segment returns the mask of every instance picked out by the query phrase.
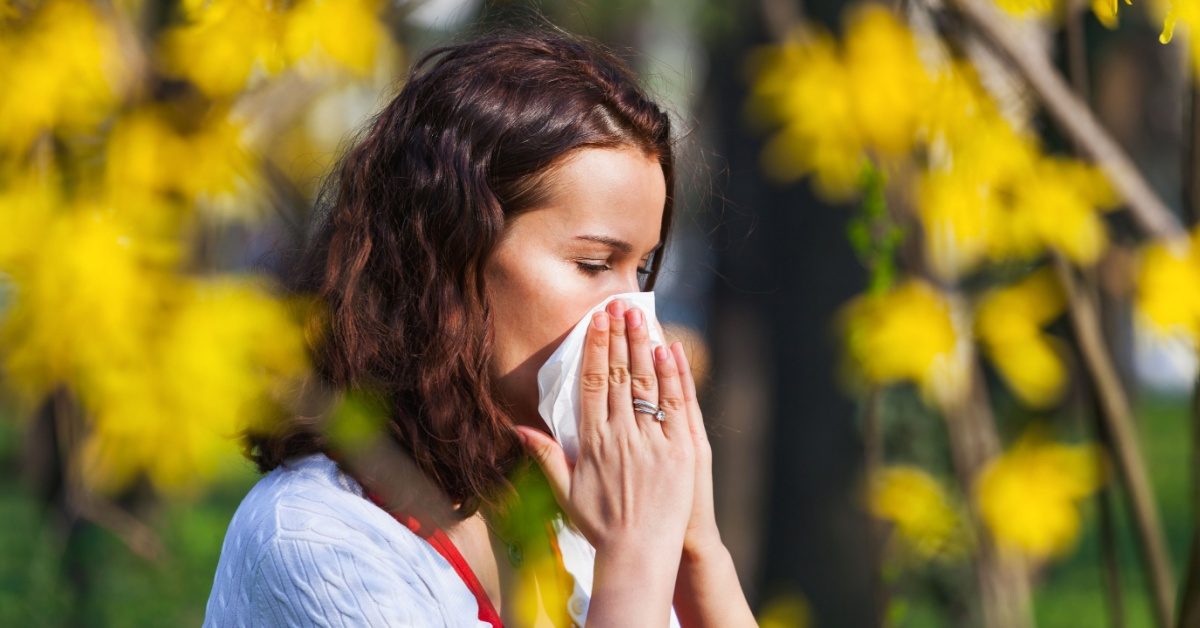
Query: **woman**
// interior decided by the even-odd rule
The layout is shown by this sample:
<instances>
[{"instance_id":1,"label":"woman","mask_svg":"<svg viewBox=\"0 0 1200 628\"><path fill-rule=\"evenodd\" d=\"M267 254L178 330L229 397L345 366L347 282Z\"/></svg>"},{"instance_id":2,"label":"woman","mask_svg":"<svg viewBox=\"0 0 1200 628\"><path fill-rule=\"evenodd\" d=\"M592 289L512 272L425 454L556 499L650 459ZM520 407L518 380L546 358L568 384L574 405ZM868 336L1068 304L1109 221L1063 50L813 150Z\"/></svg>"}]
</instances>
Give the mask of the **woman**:
<instances>
[{"instance_id":1,"label":"woman","mask_svg":"<svg viewBox=\"0 0 1200 628\"><path fill-rule=\"evenodd\" d=\"M668 116L641 91L622 62L593 43L559 33L506 33L433 50L421 58L401 92L379 113L337 170L328 211L300 260L294 289L317 295L325 311L313 350L318 379L335 391L367 390L386 407L386 442L408 462L408 473L358 463L315 423L297 418L277 429L250 435L250 454L266 474L247 495L229 526L207 610L205 625L499 625L511 617L512 570L508 571L493 513L501 512L524 453L535 458L565 516L596 550L590 600L570 616L578 624L660 627L676 617L685 625L751 626L754 621L714 521L709 448L686 355L679 343L651 348L644 315L616 299L588 328L583 366L579 456L571 465L537 413L537 371L584 313L610 295L652 289L671 222L673 174ZM635 398L651 404L635 410Z\"/></svg>"}]
</instances>

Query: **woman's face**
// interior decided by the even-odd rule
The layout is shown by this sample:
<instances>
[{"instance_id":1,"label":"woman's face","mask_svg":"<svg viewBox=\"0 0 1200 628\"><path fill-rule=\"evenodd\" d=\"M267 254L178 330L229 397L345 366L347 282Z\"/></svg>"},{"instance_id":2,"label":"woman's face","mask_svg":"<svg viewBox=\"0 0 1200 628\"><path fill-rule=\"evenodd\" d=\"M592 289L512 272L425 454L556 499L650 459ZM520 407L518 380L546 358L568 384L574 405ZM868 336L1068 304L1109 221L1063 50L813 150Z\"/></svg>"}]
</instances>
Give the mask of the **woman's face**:
<instances>
[{"instance_id":1,"label":"woman's face","mask_svg":"<svg viewBox=\"0 0 1200 628\"><path fill-rule=\"evenodd\" d=\"M509 222L503 237L486 264L485 283L493 309L494 343L491 369L501 397L519 423L547 429L537 412L537 371L588 310L611 294L640 291L639 279L659 241L666 192L663 171L657 160L633 148L584 148L571 153L550 177L548 199L542 206L528 210Z\"/></svg>"}]
</instances>

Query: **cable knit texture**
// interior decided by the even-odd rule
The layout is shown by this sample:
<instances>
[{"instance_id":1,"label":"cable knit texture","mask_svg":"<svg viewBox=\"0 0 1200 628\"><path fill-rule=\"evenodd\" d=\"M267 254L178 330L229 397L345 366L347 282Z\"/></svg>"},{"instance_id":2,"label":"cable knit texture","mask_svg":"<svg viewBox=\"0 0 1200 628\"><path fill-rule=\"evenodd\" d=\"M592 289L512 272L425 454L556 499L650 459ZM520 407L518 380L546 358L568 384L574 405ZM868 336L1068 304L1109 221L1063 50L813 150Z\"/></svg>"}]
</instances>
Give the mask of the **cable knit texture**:
<instances>
[{"instance_id":1,"label":"cable knit texture","mask_svg":"<svg viewBox=\"0 0 1200 628\"><path fill-rule=\"evenodd\" d=\"M227 530L206 610L204 627L249 626L445 626L478 628L490 626L478 619L478 603L449 562L428 543L363 496L362 487L324 454L313 454L288 461L262 477L242 501Z\"/></svg>"}]
</instances>

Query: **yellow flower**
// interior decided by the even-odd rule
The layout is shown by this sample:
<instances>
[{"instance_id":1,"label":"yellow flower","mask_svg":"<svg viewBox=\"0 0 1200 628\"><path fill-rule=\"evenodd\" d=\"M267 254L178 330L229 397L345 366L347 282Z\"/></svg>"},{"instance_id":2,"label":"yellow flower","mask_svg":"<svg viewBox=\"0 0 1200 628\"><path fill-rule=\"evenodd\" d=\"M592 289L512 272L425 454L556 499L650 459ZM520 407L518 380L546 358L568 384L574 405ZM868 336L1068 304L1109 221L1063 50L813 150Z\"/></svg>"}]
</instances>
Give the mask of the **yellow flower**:
<instances>
[{"instance_id":1,"label":"yellow flower","mask_svg":"<svg viewBox=\"0 0 1200 628\"><path fill-rule=\"evenodd\" d=\"M1021 234L1010 243L1014 254L1032 257L1045 247L1060 251L1068 258L1081 265L1090 265L1097 261L1108 243L1106 227L1096 211L1110 209L1116 206L1116 195L1106 177L1096 169L1074 160L1045 157L1037 161L1033 172L1014 187L1013 216L1010 224L1013 233Z\"/></svg>"},{"instance_id":2,"label":"yellow flower","mask_svg":"<svg viewBox=\"0 0 1200 628\"><path fill-rule=\"evenodd\" d=\"M283 70L286 60L279 43L285 32L287 14L283 3L270 0L190 0L184 3L185 23L169 30L163 35L160 54L169 70L189 79L210 96L228 96L244 89L256 71L268 76Z\"/></svg>"},{"instance_id":3,"label":"yellow flower","mask_svg":"<svg viewBox=\"0 0 1200 628\"><path fill-rule=\"evenodd\" d=\"M752 59L757 67L751 102L751 114L759 119L784 122L784 127L769 140L762 157L764 169L768 175L781 180L792 180L813 173L818 190L828 197L843 198L851 195L860 177L863 155L863 141L854 118L853 96L834 42L824 33L814 33L806 40L792 40L779 47L759 51Z\"/></svg>"},{"instance_id":4,"label":"yellow flower","mask_svg":"<svg viewBox=\"0 0 1200 628\"><path fill-rule=\"evenodd\" d=\"M1139 254L1136 304L1139 313L1152 328L1164 334L1183 336L1195 342L1200 339L1200 278L1200 227L1185 242L1176 247L1161 241L1146 246Z\"/></svg>"},{"instance_id":5,"label":"yellow flower","mask_svg":"<svg viewBox=\"0 0 1200 628\"><path fill-rule=\"evenodd\" d=\"M1116 207L1116 193L1100 171L1077 160L1042 156L1033 137L1017 131L987 106L979 106L976 113L950 117L933 132L932 168L921 175L915 193L915 202L925 235L927 257L931 270L942 279L953 280L978 268L983 262L1032 259L1052 247L1079 264L1093 264L1102 253L1108 241L1104 223L1097 212ZM971 98L953 97L966 103Z\"/></svg>"},{"instance_id":6,"label":"yellow flower","mask_svg":"<svg viewBox=\"0 0 1200 628\"><path fill-rule=\"evenodd\" d=\"M519 562L515 581L513 612L516 626L550 626L571 625L568 604L575 587L574 580L562 564L555 530L565 522L558 518L561 513L549 483L540 469L529 461L519 466L510 476L514 489L505 496L503 505L490 514L498 537L516 546Z\"/></svg>"},{"instance_id":7,"label":"yellow flower","mask_svg":"<svg viewBox=\"0 0 1200 628\"><path fill-rule=\"evenodd\" d=\"M927 93L928 76L917 55L915 41L910 31L888 10L872 5L855 10L848 19L846 43L844 51L825 33L818 31L797 36L780 46L761 50L752 57L753 85L749 112L760 122L783 123L783 127L768 143L762 156L766 173L781 180L792 180L813 173L818 191L830 198L846 198L852 195L858 182L866 150L888 160L906 157L915 140L917 125L925 108L921 98Z\"/></svg>"},{"instance_id":8,"label":"yellow flower","mask_svg":"<svg viewBox=\"0 0 1200 628\"><path fill-rule=\"evenodd\" d=\"M4 216L5 228L0 230L0 274L10 273L19 265L28 266L30 256L34 256L45 245L40 241L47 229L61 200L58 194L59 179L55 176L38 174L26 171L14 171L8 175L8 186L0 186L0 216Z\"/></svg>"},{"instance_id":9,"label":"yellow flower","mask_svg":"<svg viewBox=\"0 0 1200 628\"><path fill-rule=\"evenodd\" d=\"M354 74L365 75L373 68L381 44L387 40L386 30L377 17L379 10L379 0L301 0L290 12L284 44L289 60L296 62L310 57L349 70Z\"/></svg>"},{"instance_id":10,"label":"yellow flower","mask_svg":"<svg viewBox=\"0 0 1200 628\"><path fill-rule=\"evenodd\" d=\"M1011 225L1013 190L1029 177L1038 156L1037 141L1024 133L1019 133L1001 117L969 69L955 64L943 71L936 81L930 109L926 112L925 133L930 146L930 168L919 176L914 202L925 236L925 254L931 270L943 280L952 281L978 268L981 263L1009 257L1014 250L1036 250L1037 246L1020 242Z\"/></svg>"},{"instance_id":11,"label":"yellow flower","mask_svg":"<svg viewBox=\"0 0 1200 628\"><path fill-rule=\"evenodd\" d=\"M920 559L949 558L962 554L964 541L959 517L939 482L921 468L907 465L892 465L879 470L871 480L869 506L872 514L895 525L897 532L907 548Z\"/></svg>"},{"instance_id":12,"label":"yellow flower","mask_svg":"<svg viewBox=\"0 0 1200 628\"><path fill-rule=\"evenodd\" d=\"M1170 42L1177 25L1182 24L1188 31L1189 37L1187 37L1189 52L1193 70L1200 69L1200 42L1197 36L1200 32L1200 5L1194 0L1170 0L1165 12L1163 29L1160 35L1160 42L1166 44ZM1159 2L1160 7L1163 2Z\"/></svg>"},{"instance_id":13,"label":"yellow flower","mask_svg":"<svg viewBox=\"0 0 1200 628\"><path fill-rule=\"evenodd\" d=\"M16 298L4 312L0 332L9 382L27 403L41 397L57 384L78 382L90 376L140 360L145 352L145 340L153 331L159 291L170 283L159 262L160 244L149 242L117 214L98 205L60 208L41 232L21 234L37 242L37 249L7 270Z\"/></svg>"},{"instance_id":14,"label":"yellow flower","mask_svg":"<svg viewBox=\"0 0 1200 628\"><path fill-rule=\"evenodd\" d=\"M1005 11L1013 15L1020 17L1046 16L1052 13L1054 9L1058 6L1059 0L996 0L996 4Z\"/></svg>"},{"instance_id":15,"label":"yellow flower","mask_svg":"<svg viewBox=\"0 0 1200 628\"><path fill-rule=\"evenodd\" d=\"M952 280L976 268L998 248L997 242L1005 231L1003 206L994 191L980 175L964 166L951 169L929 171L920 178L916 191L916 204L924 234L926 259L932 272L941 279Z\"/></svg>"},{"instance_id":16,"label":"yellow flower","mask_svg":"<svg viewBox=\"0 0 1200 628\"><path fill-rule=\"evenodd\" d=\"M559 564L559 559L548 549L542 550L540 544L526 544L522 565L518 568L514 594L514 615L517 619L514 624L524 626L546 625L550 626L571 625L568 607L572 580ZM541 542L546 537L538 536Z\"/></svg>"},{"instance_id":17,"label":"yellow flower","mask_svg":"<svg viewBox=\"0 0 1200 628\"><path fill-rule=\"evenodd\" d=\"M0 148L21 152L41 133L58 127L75 134L90 131L102 122L118 101L118 91L125 85L126 74L121 62L117 37L113 27L99 16L90 3L67 0L51 0L37 10L26 25L9 32L0 32L0 81L11 88L19 87L19 94L11 91L0 100Z\"/></svg>"},{"instance_id":18,"label":"yellow flower","mask_svg":"<svg viewBox=\"0 0 1200 628\"><path fill-rule=\"evenodd\" d=\"M1160 43L1167 44L1172 41L1175 29L1181 24L1192 33L1200 32L1200 5L1193 0L1158 0L1150 3L1153 10L1164 22L1159 38ZM1114 29L1118 23L1118 0L1092 0L1092 11L1104 25ZM1196 36L1187 37L1190 58L1194 70L1200 67L1200 42ZM1125 0L1125 5L1131 5L1133 0Z\"/></svg>"},{"instance_id":19,"label":"yellow flower","mask_svg":"<svg viewBox=\"0 0 1200 628\"><path fill-rule=\"evenodd\" d=\"M275 389L298 377L307 365L303 335L293 316L294 306L273 297L267 287L246 279L190 280L176 275L183 252L166 207L149 203L135 210L109 205L117 197L83 190L81 203L62 198L57 178L22 175L0 193L0 210L20 232L0 239L0 271L12 298L0 314L0 344L6 384L23 417L51 390L64 385L76 395L89 420L87 438L81 453L85 480L96 489L118 489L143 472L163 490L187 490L210 479L240 453L232 439L242 427L270 419L276 414Z\"/></svg>"},{"instance_id":20,"label":"yellow flower","mask_svg":"<svg viewBox=\"0 0 1200 628\"><path fill-rule=\"evenodd\" d=\"M1065 308L1065 299L1058 282L1051 269L1043 268L1011 286L994 289L981 298L976 315L976 332L983 346L1005 380L1021 400L1032 406L1044 407L1059 401L1066 386L1066 369L1049 336L1041 332L1041 327L1060 315Z\"/></svg>"},{"instance_id":21,"label":"yellow flower","mask_svg":"<svg viewBox=\"0 0 1200 628\"><path fill-rule=\"evenodd\" d=\"M204 208L224 215L245 217L254 204L245 200L257 184L257 156L243 139L244 125L223 108L217 108L192 123L193 128L186 132L176 129L165 112L152 109L137 110L119 119L110 136L106 158L108 187L126 194L177 194L189 203L198 202ZM187 168L170 167L166 164L188 164Z\"/></svg>"},{"instance_id":22,"label":"yellow flower","mask_svg":"<svg viewBox=\"0 0 1200 628\"><path fill-rule=\"evenodd\" d=\"M1068 445L1049 441L1043 429L1035 427L1028 430L1010 450L990 462L982 472L975 487L975 496L982 518L1001 546L1033 558L1044 559L1062 555L1072 548L1079 535L1080 517L1078 502L1101 486L1103 479L1101 451L1094 444Z\"/></svg>"},{"instance_id":23,"label":"yellow flower","mask_svg":"<svg viewBox=\"0 0 1200 628\"><path fill-rule=\"evenodd\" d=\"M171 70L189 79L211 96L226 96L245 89L256 75L270 76L298 64L305 69L341 68L361 77L372 70L380 53L390 41L386 28L378 19L380 0L301 0L291 5L273 0L188 0L185 4L185 23L170 30L163 40L163 55Z\"/></svg>"},{"instance_id":24,"label":"yellow flower","mask_svg":"<svg viewBox=\"0 0 1200 628\"><path fill-rule=\"evenodd\" d=\"M807 628L813 624L811 606L807 599L800 593L783 593L774 595L764 605L757 618L759 628Z\"/></svg>"},{"instance_id":25,"label":"yellow flower","mask_svg":"<svg viewBox=\"0 0 1200 628\"><path fill-rule=\"evenodd\" d=\"M931 150L935 153L931 161L945 166L946 151L954 149L960 142L973 140L978 132L980 121L992 124L1000 120L994 103L980 81L973 66L969 62L951 58L931 76L929 83L929 95L924 99L926 105L921 115L919 131L923 141L931 145Z\"/></svg>"},{"instance_id":26,"label":"yellow flower","mask_svg":"<svg viewBox=\"0 0 1200 628\"><path fill-rule=\"evenodd\" d=\"M1091 0L1091 6L1092 12L1102 24L1108 28L1115 28L1118 24L1118 0ZM1131 0L1125 0L1126 5L1132 4Z\"/></svg>"},{"instance_id":27,"label":"yellow flower","mask_svg":"<svg viewBox=\"0 0 1200 628\"><path fill-rule=\"evenodd\" d=\"M251 278L228 278L186 282L173 297L180 302L161 322L162 336L155 338L139 363L114 365L81 387L83 398L95 421L83 452L84 475L96 490L111 490L122 486L140 472L146 473L159 489L172 492L189 491L216 477L226 464L240 455L235 439L245 427L259 427L279 413L279 394L304 374L307 365L303 337L292 306L272 296L269 286Z\"/></svg>"},{"instance_id":28,"label":"yellow flower","mask_svg":"<svg viewBox=\"0 0 1200 628\"><path fill-rule=\"evenodd\" d=\"M914 280L903 284L886 293L861 295L846 306L840 314L850 360L867 381L882 385L904 381L916 382L927 400L944 407L960 400L966 387L971 349L968 329L964 334L963 316L953 304L929 284Z\"/></svg>"},{"instance_id":29,"label":"yellow flower","mask_svg":"<svg viewBox=\"0 0 1200 628\"><path fill-rule=\"evenodd\" d=\"M867 144L883 156L893 158L905 156L913 146L919 120L925 108L924 100L929 91L929 76L917 54L917 45L911 32L892 12L878 5L871 4L859 7L850 14L847 25L844 54L847 78L851 88L855 119Z\"/></svg>"},{"instance_id":30,"label":"yellow flower","mask_svg":"<svg viewBox=\"0 0 1200 628\"><path fill-rule=\"evenodd\" d=\"M1063 5L1063 0L996 0L997 5L1012 15L1020 17L1044 17L1055 14ZM1118 0L1091 0L1091 9L1093 13L1102 24L1109 28L1116 27L1118 20ZM1126 5L1132 4L1131 0L1125 0Z\"/></svg>"}]
</instances>

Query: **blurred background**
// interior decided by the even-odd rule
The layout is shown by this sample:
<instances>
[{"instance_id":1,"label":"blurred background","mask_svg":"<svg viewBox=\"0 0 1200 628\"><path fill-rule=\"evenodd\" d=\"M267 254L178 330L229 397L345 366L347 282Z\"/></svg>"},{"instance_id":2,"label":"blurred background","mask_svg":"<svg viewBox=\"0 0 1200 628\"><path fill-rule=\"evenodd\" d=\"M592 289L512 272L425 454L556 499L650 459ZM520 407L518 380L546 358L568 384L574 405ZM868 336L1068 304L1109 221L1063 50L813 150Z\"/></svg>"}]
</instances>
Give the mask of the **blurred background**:
<instances>
[{"instance_id":1,"label":"blurred background","mask_svg":"<svg viewBox=\"0 0 1200 628\"><path fill-rule=\"evenodd\" d=\"M705 417L714 451L718 518L748 597L764 626L1200 626L1194 511L1200 418L1193 402L1200 321L1196 89L1196 3L1059 0L916 0L855 4L826 0L658 0L505 2L496 0L0 0L0 275L0 522L0 625L160 626L200 624L227 524L257 474L231 434L286 410L286 393L305 369L303 304L280 295L278 276L286 255L301 244L319 183L354 133L402 86L409 63L425 50L498 25L551 23L604 42L624 56L674 117L680 163L679 222L656 290L660 316L702 356Z\"/></svg>"}]
</instances>

